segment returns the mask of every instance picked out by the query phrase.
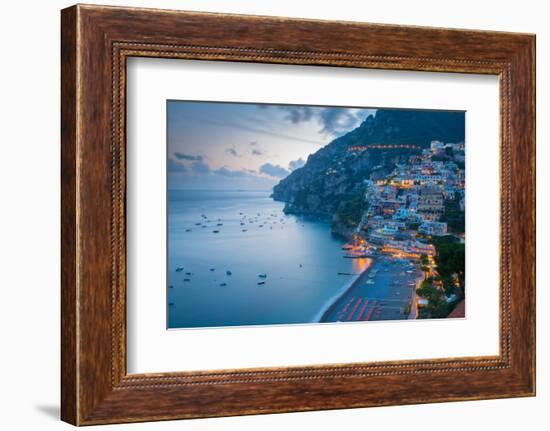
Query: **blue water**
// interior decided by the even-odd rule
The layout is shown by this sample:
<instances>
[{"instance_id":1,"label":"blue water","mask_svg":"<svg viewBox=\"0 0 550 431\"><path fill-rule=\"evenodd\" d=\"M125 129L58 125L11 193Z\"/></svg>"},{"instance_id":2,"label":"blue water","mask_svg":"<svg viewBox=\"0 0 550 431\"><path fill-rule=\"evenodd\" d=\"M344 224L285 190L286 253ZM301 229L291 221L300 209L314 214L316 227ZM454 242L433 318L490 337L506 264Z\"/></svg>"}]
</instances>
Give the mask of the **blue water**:
<instances>
[{"instance_id":1,"label":"blue water","mask_svg":"<svg viewBox=\"0 0 550 431\"><path fill-rule=\"evenodd\" d=\"M321 311L344 290L354 277L347 275L338 275L338 272L358 273L369 265L369 259L344 259L341 248L345 241L333 236L328 223L282 213L283 204L272 200L269 196L270 192L244 191L173 191L168 192L168 286L168 328L214 327L248 325L310 323L317 321ZM267 278L260 278L258 274L265 274Z\"/></svg>"}]
</instances>

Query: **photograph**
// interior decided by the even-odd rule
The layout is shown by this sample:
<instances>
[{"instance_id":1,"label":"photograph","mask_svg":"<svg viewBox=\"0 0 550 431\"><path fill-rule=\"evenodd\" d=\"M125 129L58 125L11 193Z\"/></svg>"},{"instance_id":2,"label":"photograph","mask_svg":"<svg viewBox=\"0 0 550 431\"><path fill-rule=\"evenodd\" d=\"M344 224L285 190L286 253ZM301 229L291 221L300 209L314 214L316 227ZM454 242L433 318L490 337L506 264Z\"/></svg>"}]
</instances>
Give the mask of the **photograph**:
<instances>
[{"instance_id":1,"label":"photograph","mask_svg":"<svg viewBox=\"0 0 550 431\"><path fill-rule=\"evenodd\" d=\"M421 319L465 318L465 111L390 108L167 100L167 125L167 329L272 325L357 323Z\"/></svg>"},{"instance_id":2,"label":"photograph","mask_svg":"<svg viewBox=\"0 0 550 431\"><path fill-rule=\"evenodd\" d=\"M544 279L544 245L550 244L540 225L550 193L538 193L550 177L550 170L536 169L547 146L536 146L550 103L535 90L548 85L543 53L550 52L550 27L541 2L467 2L451 10L436 2L319 2L314 5L283 0L260 2L163 2L119 0L100 5L49 2L9 3L4 8L9 64L3 98L9 107L2 166L6 223L1 242L6 243L3 322L6 355L8 415L2 415L5 429L65 430L69 426L118 425L122 429L224 429L279 431L286 428L328 430L343 426L417 430L443 423L447 431L479 428L480 414L500 431L525 429L525 420L544 424L550 398L539 391L550 386L550 373L541 373L539 356L548 352L544 302L537 301Z\"/></svg>"}]
</instances>

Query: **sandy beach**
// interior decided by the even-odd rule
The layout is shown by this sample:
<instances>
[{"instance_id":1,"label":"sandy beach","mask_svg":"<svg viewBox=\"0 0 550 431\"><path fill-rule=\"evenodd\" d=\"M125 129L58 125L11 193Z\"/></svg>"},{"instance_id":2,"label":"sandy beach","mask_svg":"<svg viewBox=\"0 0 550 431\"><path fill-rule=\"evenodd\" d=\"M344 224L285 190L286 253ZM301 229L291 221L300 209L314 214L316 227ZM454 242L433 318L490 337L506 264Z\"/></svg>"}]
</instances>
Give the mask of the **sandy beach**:
<instances>
[{"instance_id":1,"label":"sandy beach","mask_svg":"<svg viewBox=\"0 0 550 431\"><path fill-rule=\"evenodd\" d=\"M350 285L326 310L320 318L320 322L339 322L389 320L401 320L408 319L410 314L406 312L413 300L418 279L422 277L422 273L418 266L407 260L403 260L386 257L379 257L374 259L370 267L358 276Z\"/></svg>"}]
</instances>

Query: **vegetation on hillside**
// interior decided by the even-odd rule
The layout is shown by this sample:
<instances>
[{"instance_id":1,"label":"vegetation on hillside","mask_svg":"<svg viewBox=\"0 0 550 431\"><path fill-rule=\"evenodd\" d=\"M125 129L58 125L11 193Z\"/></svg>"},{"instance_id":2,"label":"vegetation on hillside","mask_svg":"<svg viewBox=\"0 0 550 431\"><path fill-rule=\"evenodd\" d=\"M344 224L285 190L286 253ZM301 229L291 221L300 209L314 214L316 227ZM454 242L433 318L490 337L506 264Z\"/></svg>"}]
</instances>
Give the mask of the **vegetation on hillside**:
<instances>
[{"instance_id":1,"label":"vegetation on hillside","mask_svg":"<svg viewBox=\"0 0 550 431\"><path fill-rule=\"evenodd\" d=\"M447 227L449 232L457 234L463 234L465 231L465 212L460 210L460 195L456 192L454 199L446 199L444 203L444 213L439 221L447 223Z\"/></svg>"},{"instance_id":2,"label":"vegetation on hillside","mask_svg":"<svg viewBox=\"0 0 550 431\"><path fill-rule=\"evenodd\" d=\"M341 202L336 212L334 220L349 228L354 228L358 226L360 222L367 205L365 201L363 191L360 191L348 200Z\"/></svg>"},{"instance_id":3,"label":"vegetation on hillside","mask_svg":"<svg viewBox=\"0 0 550 431\"><path fill-rule=\"evenodd\" d=\"M434 237L432 240L436 248L436 254L434 259L436 264L437 276L426 278L417 292L418 295L427 299L428 304L420 308L419 313L419 318L439 318L446 317L455 307L457 303L464 295L465 257L465 246L452 236L446 236L442 237ZM447 300L453 296L454 294L454 300Z\"/></svg>"}]
</instances>

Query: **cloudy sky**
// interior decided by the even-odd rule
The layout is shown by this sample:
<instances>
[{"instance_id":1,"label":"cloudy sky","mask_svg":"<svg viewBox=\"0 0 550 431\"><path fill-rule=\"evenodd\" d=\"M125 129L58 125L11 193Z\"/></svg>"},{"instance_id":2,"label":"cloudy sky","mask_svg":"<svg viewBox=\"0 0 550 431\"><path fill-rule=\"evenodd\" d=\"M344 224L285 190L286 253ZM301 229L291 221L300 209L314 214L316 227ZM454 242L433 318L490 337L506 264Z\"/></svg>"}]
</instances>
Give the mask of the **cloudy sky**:
<instances>
[{"instance_id":1,"label":"cloudy sky","mask_svg":"<svg viewBox=\"0 0 550 431\"><path fill-rule=\"evenodd\" d=\"M291 105L267 105L236 103L169 101L167 106L168 158L168 188L173 189L227 189L268 190L293 170L302 166L309 155L339 136L355 128L370 114L376 113L374 109L299 106Z\"/></svg>"}]
</instances>

